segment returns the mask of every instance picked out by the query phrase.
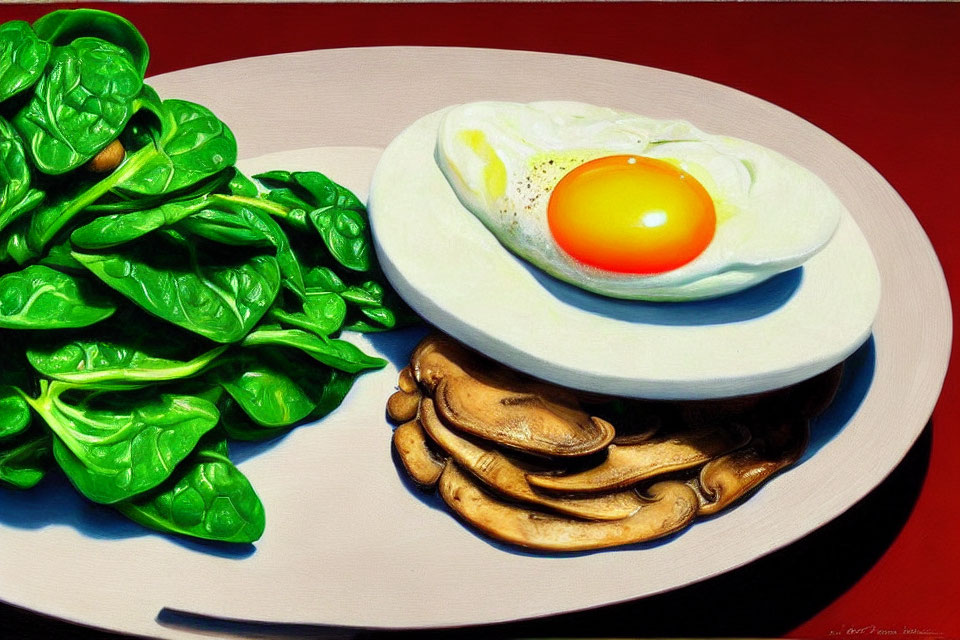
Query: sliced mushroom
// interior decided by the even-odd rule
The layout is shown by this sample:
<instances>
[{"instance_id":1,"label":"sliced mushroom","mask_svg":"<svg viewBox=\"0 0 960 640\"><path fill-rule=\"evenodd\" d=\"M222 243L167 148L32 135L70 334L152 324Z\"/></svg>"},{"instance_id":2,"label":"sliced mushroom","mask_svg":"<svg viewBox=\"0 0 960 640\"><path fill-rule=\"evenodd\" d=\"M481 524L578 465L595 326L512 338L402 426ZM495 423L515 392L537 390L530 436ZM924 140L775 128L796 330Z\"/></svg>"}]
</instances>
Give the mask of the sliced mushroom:
<instances>
[{"instance_id":1,"label":"sliced mushroom","mask_svg":"<svg viewBox=\"0 0 960 640\"><path fill-rule=\"evenodd\" d=\"M409 393L419 393L419 388L415 377L411 368L407 366L400 371L398 377L398 386L399 390Z\"/></svg>"},{"instance_id":2,"label":"sliced mushroom","mask_svg":"<svg viewBox=\"0 0 960 640\"><path fill-rule=\"evenodd\" d=\"M699 509L700 515L711 515L723 509L752 491L776 473L797 461L805 450L809 435L808 421L804 420L795 420L778 424L766 430L754 429L754 435L749 445L707 463L700 471L699 483L706 502L702 502Z\"/></svg>"},{"instance_id":3,"label":"sliced mushroom","mask_svg":"<svg viewBox=\"0 0 960 640\"><path fill-rule=\"evenodd\" d=\"M421 398L420 393L410 393L400 390L390 396L387 401L386 410L389 417L394 421L398 423L406 422L416 418L418 408Z\"/></svg>"},{"instance_id":4,"label":"sliced mushroom","mask_svg":"<svg viewBox=\"0 0 960 640\"><path fill-rule=\"evenodd\" d=\"M526 480L526 471L515 464L492 446L484 447L458 435L445 426L435 411L433 403L429 398L425 398L420 405L419 421L427 435L462 467L487 485L509 498L548 508L556 512L592 520L615 520L628 517L644 504L636 492L632 490L585 497L563 498L548 497L537 493Z\"/></svg>"},{"instance_id":5,"label":"sliced mushroom","mask_svg":"<svg viewBox=\"0 0 960 640\"><path fill-rule=\"evenodd\" d=\"M432 334L421 341L411 356L411 367L415 380L425 388L428 393L433 393L436 387L442 379L449 377L457 377L465 375L464 365L477 361L477 356L458 343L447 337L440 334Z\"/></svg>"},{"instance_id":6,"label":"sliced mushroom","mask_svg":"<svg viewBox=\"0 0 960 640\"><path fill-rule=\"evenodd\" d=\"M550 551L581 551L648 541L680 530L692 522L697 510L697 495L686 483L672 481L654 484L649 490L650 499L629 518L607 522L578 520L527 509L497 500L489 495L452 461L447 464L439 482L439 491L445 502L461 517L495 539L528 548Z\"/></svg>"},{"instance_id":7,"label":"sliced mushroom","mask_svg":"<svg viewBox=\"0 0 960 640\"><path fill-rule=\"evenodd\" d=\"M421 426L415 419L402 424L394 430L393 439L393 444L405 469L410 477L419 485L424 488L434 488L444 468L446 461L435 456Z\"/></svg>"},{"instance_id":8,"label":"sliced mushroom","mask_svg":"<svg viewBox=\"0 0 960 640\"><path fill-rule=\"evenodd\" d=\"M528 480L534 487L563 492L590 492L607 491L625 487L656 476L698 466L718 456L743 446L751 438L748 430L735 424L724 427L710 427L668 436L658 436L638 445L609 445L607 459L596 466L578 473L566 475L544 475L528 474Z\"/></svg>"},{"instance_id":9,"label":"sliced mushroom","mask_svg":"<svg viewBox=\"0 0 960 640\"><path fill-rule=\"evenodd\" d=\"M656 427L651 427L644 431L640 431L622 434L618 431L611 444L620 446L629 445L638 445L650 441L656 434L658 430Z\"/></svg>"},{"instance_id":10,"label":"sliced mushroom","mask_svg":"<svg viewBox=\"0 0 960 640\"><path fill-rule=\"evenodd\" d=\"M541 395L515 390L514 386L492 377L459 376L445 378L437 385L434 400L438 412L447 423L458 429L515 449L548 456L583 456L602 450L615 436L613 425L601 419L589 416L577 406L556 402Z\"/></svg>"}]
</instances>

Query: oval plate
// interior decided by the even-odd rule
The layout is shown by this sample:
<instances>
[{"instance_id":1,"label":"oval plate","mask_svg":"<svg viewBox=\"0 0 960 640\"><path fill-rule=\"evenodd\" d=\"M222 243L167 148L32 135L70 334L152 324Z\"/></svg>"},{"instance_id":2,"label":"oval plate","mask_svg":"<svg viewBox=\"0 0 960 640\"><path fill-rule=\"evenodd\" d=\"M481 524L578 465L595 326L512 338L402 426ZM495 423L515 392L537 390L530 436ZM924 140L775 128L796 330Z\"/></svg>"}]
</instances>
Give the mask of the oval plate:
<instances>
[{"instance_id":1,"label":"oval plate","mask_svg":"<svg viewBox=\"0 0 960 640\"><path fill-rule=\"evenodd\" d=\"M945 282L936 258L918 222L886 181L857 155L824 132L782 109L737 91L691 77L616 62L551 54L444 48L373 48L319 51L241 60L187 70L151 79L162 96L194 100L211 108L234 128L244 158L312 146L383 146L416 119L447 104L480 99L523 100L569 98L644 111L654 117L684 117L703 127L744 137L791 155L823 177L846 203L875 253L884 289L870 351L861 354L849 400L820 429L815 454L769 483L748 502L660 544L580 555L535 556L500 547L470 532L435 502L408 488L390 455L390 431L382 408L418 332L376 337L367 345L392 359L386 370L363 377L342 408L317 425L300 427L278 442L237 450L241 468L261 495L267 511L267 530L255 548L225 549L154 534L76 498L66 483L49 482L29 493L0 493L0 599L80 623L149 636L188 637L186 632L159 624L156 617L162 607L234 619L387 628L431 627L512 620L593 607L663 592L730 570L797 540L852 506L896 466L925 425L941 388L950 347L951 315ZM380 154L373 148L268 157L270 167L318 169L362 192Z\"/></svg>"},{"instance_id":2,"label":"oval plate","mask_svg":"<svg viewBox=\"0 0 960 640\"><path fill-rule=\"evenodd\" d=\"M801 266L743 291L710 300L674 303L620 300L593 294L555 279L511 253L461 202L434 160L436 133L445 110L424 116L398 136L385 150L370 187L370 220L380 262L391 283L412 308L437 327L493 359L541 379L584 391L652 399L690 400L760 393L806 380L841 362L866 341L879 305L881 286L870 247L850 215L844 212L834 236L824 248Z\"/></svg>"}]
</instances>

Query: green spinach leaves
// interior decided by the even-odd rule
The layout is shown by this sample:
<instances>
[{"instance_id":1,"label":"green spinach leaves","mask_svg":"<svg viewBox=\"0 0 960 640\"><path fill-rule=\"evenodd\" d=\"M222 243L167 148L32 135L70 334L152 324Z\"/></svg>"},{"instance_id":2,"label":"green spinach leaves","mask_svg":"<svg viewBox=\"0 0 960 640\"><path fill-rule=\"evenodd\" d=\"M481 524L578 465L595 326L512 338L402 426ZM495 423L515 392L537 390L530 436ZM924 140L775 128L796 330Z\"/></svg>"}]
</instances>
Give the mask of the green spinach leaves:
<instances>
[{"instance_id":1,"label":"green spinach leaves","mask_svg":"<svg viewBox=\"0 0 960 640\"><path fill-rule=\"evenodd\" d=\"M20 20L0 25L0 487L28 490L50 472L61 472L86 499L109 505L138 523L161 532L247 544L263 535L266 511L247 477L230 461L228 440L272 439L303 423L319 419L339 407L359 376L386 364L345 339L344 331L385 331L412 317L383 279L374 257L364 205L349 191L321 173L274 171L249 178L236 169L237 143L229 127L207 108L184 100L162 99L144 80L150 52L140 33L126 19L103 10L56 10L31 25Z\"/></svg>"}]
</instances>

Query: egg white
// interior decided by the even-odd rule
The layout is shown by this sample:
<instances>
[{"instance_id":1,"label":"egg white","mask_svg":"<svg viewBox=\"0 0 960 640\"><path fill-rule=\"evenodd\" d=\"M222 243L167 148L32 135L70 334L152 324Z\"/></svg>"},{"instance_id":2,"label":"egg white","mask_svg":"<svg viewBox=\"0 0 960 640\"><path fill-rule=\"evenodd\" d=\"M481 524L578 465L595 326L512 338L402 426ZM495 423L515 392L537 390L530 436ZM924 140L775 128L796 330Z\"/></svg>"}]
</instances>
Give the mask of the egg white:
<instances>
[{"instance_id":1,"label":"egg white","mask_svg":"<svg viewBox=\"0 0 960 640\"><path fill-rule=\"evenodd\" d=\"M460 202L488 228L507 249L555 277L595 293L618 298L646 300L688 300L715 297L738 291L802 264L829 242L845 209L826 184L808 170L768 148L735 138L708 134L683 121L654 119L577 102L478 102L452 107L442 118L436 135L435 160ZM711 196L718 216L715 236L701 255L685 265L661 274L641 275L608 272L576 261L554 242L547 223L547 204L553 188L567 172L590 159L628 153L667 161L696 178Z\"/></svg>"}]
</instances>

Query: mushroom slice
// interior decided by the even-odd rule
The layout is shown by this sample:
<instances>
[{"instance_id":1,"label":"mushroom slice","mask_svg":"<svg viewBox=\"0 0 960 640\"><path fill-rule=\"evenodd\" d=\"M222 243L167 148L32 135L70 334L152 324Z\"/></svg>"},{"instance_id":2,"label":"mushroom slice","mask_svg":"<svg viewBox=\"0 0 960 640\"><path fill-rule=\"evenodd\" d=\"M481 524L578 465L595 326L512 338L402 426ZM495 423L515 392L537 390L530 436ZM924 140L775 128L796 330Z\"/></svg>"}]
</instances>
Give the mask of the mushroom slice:
<instances>
[{"instance_id":1,"label":"mushroom slice","mask_svg":"<svg viewBox=\"0 0 960 640\"><path fill-rule=\"evenodd\" d=\"M431 334L422 340L411 355L411 367L415 380L421 384L431 394L441 380L448 377L457 377L467 375L464 366L477 361L477 356L450 338L440 334Z\"/></svg>"},{"instance_id":2,"label":"mushroom slice","mask_svg":"<svg viewBox=\"0 0 960 640\"><path fill-rule=\"evenodd\" d=\"M421 397L421 393L410 393L400 390L390 396L387 401L386 410L389 417L394 421L398 423L403 423L414 419L416 416Z\"/></svg>"},{"instance_id":3,"label":"mushroom slice","mask_svg":"<svg viewBox=\"0 0 960 640\"><path fill-rule=\"evenodd\" d=\"M458 429L515 449L548 456L582 456L597 452L607 446L615 435L613 426L604 420L594 417L581 410L575 401L567 402L563 395L552 397L543 394L527 392L522 384L518 386L514 381L494 376L461 376L444 378L437 384L434 400L438 412L447 423Z\"/></svg>"},{"instance_id":4,"label":"mushroom slice","mask_svg":"<svg viewBox=\"0 0 960 640\"><path fill-rule=\"evenodd\" d=\"M399 390L409 393L419 393L419 388L410 365L400 370L398 377L398 386Z\"/></svg>"},{"instance_id":5,"label":"mushroom slice","mask_svg":"<svg viewBox=\"0 0 960 640\"><path fill-rule=\"evenodd\" d=\"M701 504L699 511L700 515L711 515L725 508L759 486L774 474L797 461L805 449L810 434L807 420L796 420L779 424L771 429L754 429L754 436L749 445L707 463L700 471L699 484L707 502Z\"/></svg>"},{"instance_id":6,"label":"mushroom slice","mask_svg":"<svg viewBox=\"0 0 960 640\"><path fill-rule=\"evenodd\" d=\"M431 449L423 430L416 420L404 423L395 429L393 436L393 444L408 475L420 486L426 488L433 488L439 479L447 461L437 458Z\"/></svg>"},{"instance_id":7,"label":"mushroom slice","mask_svg":"<svg viewBox=\"0 0 960 640\"><path fill-rule=\"evenodd\" d=\"M566 475L544 475L528 474L527 478L531 485L544 489L566 492L590 492L607 491L625 487L656 476L698 466L714 458L743 446L750 440L750 432L737 424L724 427L707 427L680 434L658 436L638 445L609 445L607 458L596 466L577 473Z\"/></svg>"},{"instance_id":8,"label":"mushroom slice","mask_svg":"<svg viewBox=\"0 0 960 640\"><path fill-rule=\"evenodd\" d=\"M618 431L612 442L614 445L636 445L650 441L660 429L656 426L651 426L643 430L639 430L623 433Z\"/></svg>"},{"instance_id":9,"label":"mushroom slice","mask_svg":"<svg viewBox=\"0 0 960 640\"><path fill-rule=\"evenodd\" d=\"M544 507L559 513L594 520L615 520L628 517L644 504L635 490L630 490L594 496L568 498L555 498L538 494L526 481L526 472L493 447L485 447L474 443L458 435L445 426L438 416L430 399L426 398L421 403L419 415L420 424L429 437L461 466L477 478L506 497Z\"/></svg>"},{"instance_id":10,"label":"mushroom slice","mask_svg":"<svg viewBox=\"0 0 960 640\"><path fill-rule=\"evenodd\" d=\"M549 551L582 551L648 541L677 531L688 525L695 517L698 503L695 491L684 483L675 481L656 483L649 488L650 500L645 500L643 506L628 518L614 521L587 521L548 514L499 501L489 495L452 461L447 464L439 482L439 492L446 504L466 521L495 539L528 548Z\"/></svg>"}]
</instances>

